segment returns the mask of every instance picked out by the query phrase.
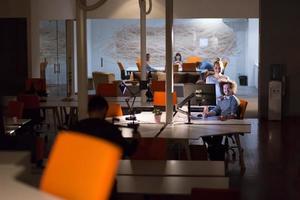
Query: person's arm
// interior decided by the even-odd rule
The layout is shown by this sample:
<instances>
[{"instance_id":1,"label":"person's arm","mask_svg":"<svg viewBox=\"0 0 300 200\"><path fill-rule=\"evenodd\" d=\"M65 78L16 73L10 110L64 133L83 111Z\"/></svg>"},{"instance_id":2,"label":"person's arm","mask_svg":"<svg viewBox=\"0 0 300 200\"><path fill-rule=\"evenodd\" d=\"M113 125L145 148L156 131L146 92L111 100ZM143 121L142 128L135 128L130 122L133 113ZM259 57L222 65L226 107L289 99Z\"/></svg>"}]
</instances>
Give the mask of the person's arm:
<instances>
[{"instance_id":1,"label":"person's arm","mask_svg":"<svg viewBox=\"0 0 300 200\"><path fill-rule=\"evenodd\" d=\"M229 118L232 119L237 118L237 115L239 103L235 96L231 96L230 107L230 114Z\"/></svg>"},{"instance_id":2,"label":"person's arm","mask_svg":"<svg viewBox=\"0 0 300 200\"><path fill-rule=\"evenodd\" d=\"M204 119L205 118L212 116L215 116L222 111L221 110L221 109L219 105L217 105L217 106L212 109L212 110L208 112L204 112L203 115Z\"/></svg>"}]
</instances>

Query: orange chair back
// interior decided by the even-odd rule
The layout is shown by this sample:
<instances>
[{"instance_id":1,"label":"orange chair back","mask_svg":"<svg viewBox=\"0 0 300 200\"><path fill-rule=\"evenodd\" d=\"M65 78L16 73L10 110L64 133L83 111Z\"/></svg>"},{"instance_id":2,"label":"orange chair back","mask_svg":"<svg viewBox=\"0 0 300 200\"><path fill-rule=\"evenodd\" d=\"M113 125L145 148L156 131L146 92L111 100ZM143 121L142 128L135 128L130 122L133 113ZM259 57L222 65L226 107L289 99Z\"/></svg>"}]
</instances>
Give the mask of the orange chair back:
<instances>
[{"instance_id":1,"label":"orange chair back","mask_svg":"<svg viewBox=\"0 0 300 200\"><path fill-rule=\"evenodd\" d=\"M43 173L40 185L41 190L58 196L64 199L78 199L101 200L108 200L114 180L114 179L118 166L118 162L122 154L121 148L114 144L105 140L91 136L79 133L68 131L69 132L64 131L59 133L53 146L45 169Z\"/></svg>"},{"instance_id":2,"label":"orange chair back","mask_svg":"<svg viewBox=\"0 0 300 200\"><path fill-rule=\"evenodd\" d=\"M106 97L117 97L117 84L113 83L101 83L97 85L96 94L99 95Z\"/></svg>"},{"instance_id":3,"label":"orange chair back","mask_svg":"<svg viewBox=\"0 0 300 200\"><path fill-rule=\"evenodd\" d=\"M163 91L155 91L154 94L153 101L153 105L156 106L166 106L166 96L165 98L166 93ZM177 104L177 96L176 92L173 92L173 105Z\"/></svg>"},{"instance_id":4,"label":"orange chair back","mask_svg":"<svg viewBox=\"0 0 300 200\"><path fill-rule=\"evenodd\" d=\"M139 143L138 147L136 151L130 158L136 160L167 160L167 144L165 139L163 138L141 138L139 142Z\"/></svg>"},{"instance_id":5,"label":"orange chair back","mask_svg":"<svg viewBox=\"0 0 300 200\"><path fill-rule=\"evenodd\" d=\"M121 62L117 62L118 66L120 70L120 71L125 70L125 69L122 63Z\"/></svg>"},{"instance_id":6,"label":"orange chair back","mask_svg":"<svg viewBox=\"0 0 300 200\"><path fill-rule=\"evenodd\" d=\"M32 89L33 89L38 92L45 92L46 90L46 80L41 78L29 78L31 79L27 79L25 83L25 87L26 91L28 91Z\"/></svg>"},{"instance_id":7,"label":"orange chair back","mask_svg":"<svg viewBox=\"0 0 300 200\"><path fill-rule=\"evenodd\" d=\"M197 63L183 63L182 66L182 71L187 72L189 72L196 71Z\"/></svg>"},{"instance_id":8,"label":"orange chair back","mask_svg":"<svg viewBox=\"0 0 300 200\"><path fill-rule=\"evenodd\" d=\"M151 86L151 88L153 92L156 91L165 91L165 81L157 81L153 80Z\"/></svg>"},{"instance_id":9,"label":"orange chair back","mask_svg":"<svg viewBox=\"0 0 300 200\"><path fill-rule=\"evenodd\" d=\"M187 58L185 62L188 63L198 63L202 61L202 58L198 56L191 56L187 57Z\"/></svg>"},{"instance_id":10,"label":"orange chair back","mask_svg":"<svg viewBox=\"0 0 300 200\"><path fill-rule=\"evenodd\" d=\"M26 95L19 95L18 97L18 101L23 102L24 104L24 109L36 109L40 108L40 106L39 97L36 95L28 95L24 94Z\"/></svg>"},{"instance_id":11,"label":"orange chair back","mask_svg":"<svg viewBox=\"0 0 300 200\"><path fill-rule=\"evenodd\" d=\"M106 116L106 117L110 117L123 116L123 113L121 105L116 103L110 103L109 106Z\"/></svg>"},{"instance_id":12,"label":"orange chair back","mask_svg":"<svg viewBox=\"0 0 300 200\"><path fill-rule=\"evenodd\" d=\"M249 102L243 99L238 99L240 100L239 111L238 110L239 115L238 118L240 119L244 119L245 114L248 103Z\"/></svg>"},{"instance_id":13,"label":"orange chair back","mask_svg":"<svg viewBox=\"0 0 300 200\"><path fill-rule=\"evenodd\" d=\"M8 102L7 113L7 117L18 117L16 118L21 119L23 115L24 103L19 101L10 101Z\"/></svg>"}]
</instances>

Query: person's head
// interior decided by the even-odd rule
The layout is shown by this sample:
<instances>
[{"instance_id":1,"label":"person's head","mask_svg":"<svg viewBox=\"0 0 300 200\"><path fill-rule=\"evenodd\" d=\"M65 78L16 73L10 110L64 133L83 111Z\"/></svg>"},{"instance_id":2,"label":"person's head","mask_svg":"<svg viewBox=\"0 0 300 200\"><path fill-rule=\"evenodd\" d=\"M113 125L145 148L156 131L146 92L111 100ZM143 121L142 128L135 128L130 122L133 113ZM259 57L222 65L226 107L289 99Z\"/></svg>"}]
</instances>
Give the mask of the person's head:
<instances>
[{"instance_id":1,"label":"person's head","mask_svg":"<svg viewBox=\"0 0 300 200\"><path fill-rule=\"evenodd\" d=\"M108 104L104 97L100 96L97 95L90 98L88 105L88 113L90 118L94 118L105 119L108 108Z\"/></svg>"},{"instance_id":2,"label":"person's head","mask_svg":"<svg viewBox=\"0 0 300 200\"><path fill-rule=\"evenodd\" d=\"M224 68L223 62L220 60L218 60L214 62L214 70L215 74L217 74L222 73L222 72Z\"/></svg>"},{"instance_id":3,"label":"person's head","mask_svg":"<svg viewBox=\"0 0 300 200\"><path fill-rule=\"evenodd\" d=\"M182 57L180 53L176 53L174 59L176 61L182 61Z\"/></svg>"},{"instance_id":4,"label":"person's head","mask_svg":"<svg viewBox=\"0 0 300 200\"><path fill-rule=\"evenodd\" d=\"M146 61L149 61L150 59L150 54L148 52L146 55Z\"/></svg>"},{"instance_id":5,"label":"person's head","mask_svg":"<svg viewBox=\"0 0 300 200\"><path fill-rule=\"evenodd\" d=\"M237 87L236 83L232 81L227 81L229 82L224 82L220 83L222 86L222 94L228 96L236 94L237 88Z\"/></svg>"}]
</instances>

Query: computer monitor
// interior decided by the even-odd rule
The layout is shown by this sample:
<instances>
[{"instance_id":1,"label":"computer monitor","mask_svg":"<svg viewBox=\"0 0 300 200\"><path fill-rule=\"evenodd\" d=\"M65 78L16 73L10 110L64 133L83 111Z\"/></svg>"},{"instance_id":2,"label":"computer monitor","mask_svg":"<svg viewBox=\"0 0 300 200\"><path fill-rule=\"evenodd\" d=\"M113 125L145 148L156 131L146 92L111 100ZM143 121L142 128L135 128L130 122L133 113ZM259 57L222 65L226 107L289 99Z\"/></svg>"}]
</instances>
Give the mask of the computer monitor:
<instances>
[{"instance_id":1,"label":"computer monitor","mask_svg":"<svg viewBox=\"0 0 300 200\"><path fill-rule=\"evenodd\" d=\"M190 102L195 105L204 106L212 106L216 105L216 97L215 84L200 84L196 86L194 101Z\"/></svg>"},{"instance_id":2,"label":"computer monitor","mask_svg":"<svg viewBox=\"0 0 300 200\"><path fill-rule=\"evenodd\" d=\"M185 95L185 99L177 105L179 106L177 107L181 107L183 106L189 101L190 101L190 105L207 106L212 106L216 105L216 99L215 84L196 84L192 85L186 86L190 88L184 90Z\"/></svg>"},{"instance_id":3,"label":"computer monitor","mask_svg":"<svg viewBox=\"0 0 300 200\"><path fill-rule=\"evenodd\" d=\"M176 110L175 115L178 111L187 115L188 119L188 120L187 124L191 124L191 105L206 106L211 106L216 105L216 101L215 84L198 84L196 85L192 85L192 87L188 90L191 91L187 93L187 95L183 101L178 104ZM185 111L180 108L187 104L188 109L189 110Z\"/></svg>"}]
</instances>

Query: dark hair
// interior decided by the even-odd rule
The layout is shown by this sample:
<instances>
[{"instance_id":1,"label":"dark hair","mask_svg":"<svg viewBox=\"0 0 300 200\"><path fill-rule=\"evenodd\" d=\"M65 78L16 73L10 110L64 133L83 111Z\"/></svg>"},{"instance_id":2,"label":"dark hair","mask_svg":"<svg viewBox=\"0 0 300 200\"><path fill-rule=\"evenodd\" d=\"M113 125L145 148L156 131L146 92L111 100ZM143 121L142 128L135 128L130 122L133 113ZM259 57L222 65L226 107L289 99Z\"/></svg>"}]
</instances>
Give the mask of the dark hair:
<instances>
[{"instance_id":1,"label":"dark hair","mask_svg":"<svg viewBox=\"0 0 300 200\"><path fill-rule=\"evenodd\" d=\"M97 95L92 97L91 97L88 104L88 112L99 111L101 111L105 109L108 109L108 104L105 98L101 96Z\"/></svg>"},{"instance_id":2,"label":"dark hair","mask_svg":"<svg viewBox=\"0 0 300 200\"><path fill-rule=\"evenodd\" d=\"M179 62L180 61L182 61L182 57L180 53L176 53L174 57L175 62L176 61L176 57L179 56L180 56Z\"/></svg>"}]
</instances>

